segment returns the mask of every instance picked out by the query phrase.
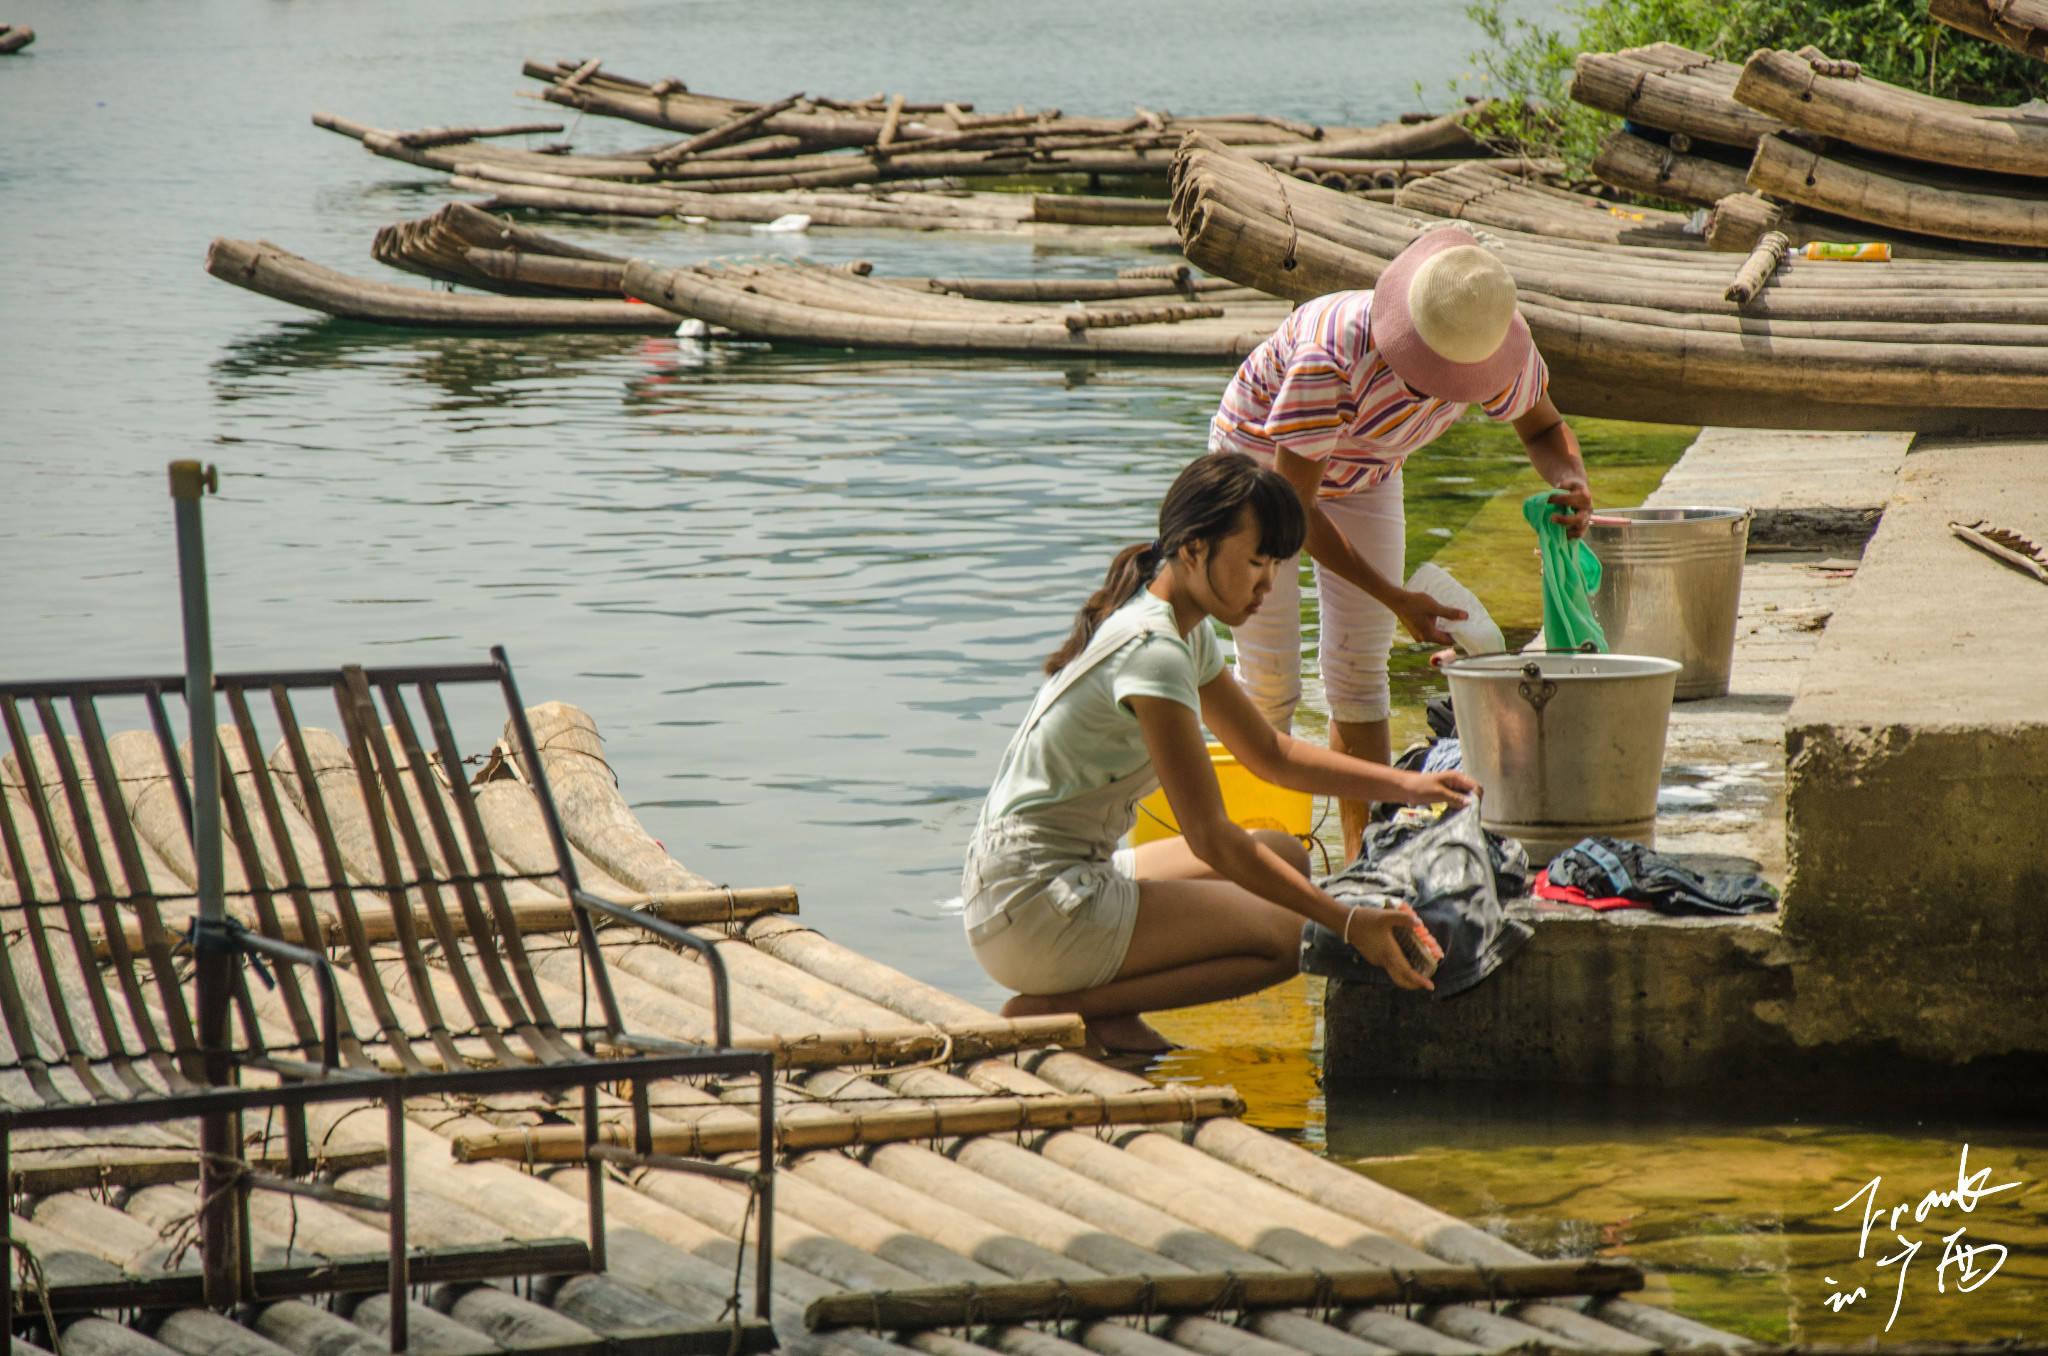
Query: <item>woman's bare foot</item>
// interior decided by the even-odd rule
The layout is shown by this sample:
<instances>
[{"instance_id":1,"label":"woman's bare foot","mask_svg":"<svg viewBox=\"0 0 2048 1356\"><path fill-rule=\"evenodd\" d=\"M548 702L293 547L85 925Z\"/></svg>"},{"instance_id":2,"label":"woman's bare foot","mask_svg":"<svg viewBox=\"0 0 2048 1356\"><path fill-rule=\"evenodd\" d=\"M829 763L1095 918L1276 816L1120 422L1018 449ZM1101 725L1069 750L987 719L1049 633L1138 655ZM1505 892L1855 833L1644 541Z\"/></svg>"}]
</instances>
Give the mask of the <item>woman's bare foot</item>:
<instances>
[{"instance_id":1,"label":"woman's bare foot","mask_svg":"<svg viewBox=\"0 0 2048 1356\"><path fill-rule=\"evenodd\" d=\"M1086 1025L1090 1043L1110 1054L1158 1054L1179 1048L1149 1025L1137 1013L1117 1016L1088 1019Z\"/></svg>"}]
</instances>

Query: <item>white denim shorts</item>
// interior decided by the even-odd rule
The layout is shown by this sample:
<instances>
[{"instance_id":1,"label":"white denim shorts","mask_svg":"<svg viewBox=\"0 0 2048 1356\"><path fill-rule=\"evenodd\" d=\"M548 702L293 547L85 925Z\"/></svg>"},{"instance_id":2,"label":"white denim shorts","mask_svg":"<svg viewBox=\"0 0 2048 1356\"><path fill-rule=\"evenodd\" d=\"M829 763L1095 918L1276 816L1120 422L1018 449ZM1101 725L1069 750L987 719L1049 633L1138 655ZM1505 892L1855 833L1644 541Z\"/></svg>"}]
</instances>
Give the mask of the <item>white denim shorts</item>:
<instances>
[{"instance_id":1,"label":"white denim shorts","mask_svg":"<svg viewBox=\"0 0 2048 1356\"><path fill-rule=\"evenodd\" d=\"M981 856L970 865L966 904L969 918L985 916L984 921L967 929L970 946L989 977L1023 995L1055 995L1099 987L1113 980L1122 966L1137 922L1139 891L1134 875L1134 853L1120 848L1107 859L1079 860L1041 848L1020 845Z\"/></svg>"}]
</instances>

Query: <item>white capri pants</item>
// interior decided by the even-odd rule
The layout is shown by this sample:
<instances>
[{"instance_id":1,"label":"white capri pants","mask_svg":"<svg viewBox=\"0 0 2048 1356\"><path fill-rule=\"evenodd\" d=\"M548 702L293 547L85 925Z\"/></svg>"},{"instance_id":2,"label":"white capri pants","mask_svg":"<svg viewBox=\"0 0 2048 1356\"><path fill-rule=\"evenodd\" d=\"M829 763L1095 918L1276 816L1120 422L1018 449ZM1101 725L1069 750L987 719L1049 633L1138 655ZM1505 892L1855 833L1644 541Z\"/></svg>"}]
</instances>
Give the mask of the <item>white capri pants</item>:
<instances>
[{"instance_id":1,"label":"white capri pants","mask_svg":"<svg viewBox=\"0 0 2048 1356\"><path fill-rule=\"evenodd\" d=\"M1332 719L1345 723L1370 723L1389 719L1391 711L1387 663L1397 619L1391 611L1354 586L1316 564L1315 571L1320 613L1319 666ZM1259 611L1234 631L1237 680L1273 726L1287 730L1302 693L1298 556L1294 566L1283 569ZM1405 523L1402 476L1398 468L1376 487L1320 502L1321 510L1365 562L1398 585L1405 579Z\"/></svg>"}]
</instances>

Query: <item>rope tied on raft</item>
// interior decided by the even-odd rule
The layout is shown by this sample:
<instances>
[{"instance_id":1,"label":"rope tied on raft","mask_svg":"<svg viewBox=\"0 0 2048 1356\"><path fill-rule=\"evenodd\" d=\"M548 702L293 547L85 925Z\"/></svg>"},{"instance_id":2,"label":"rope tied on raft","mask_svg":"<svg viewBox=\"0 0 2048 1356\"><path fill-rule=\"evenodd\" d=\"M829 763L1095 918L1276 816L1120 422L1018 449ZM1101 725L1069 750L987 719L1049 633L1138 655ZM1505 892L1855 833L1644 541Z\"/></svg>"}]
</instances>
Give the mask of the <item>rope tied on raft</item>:
<instances>
[{"instance_id":1,"label":"rope tied on raft","mask_svg":"<svg viewBox=\"0 0 2048 1356\"><path fill-rule=\"evenodd\" d=\"M1265 164L1266 171L1274 181L1283 211L1283 217L1288 230L1287 245L1280 265L1283 270L1292 271L1297 268L1297 248L1300 234L1285 186L1285 179L1269 164Z\"/></svg>"},{"instance_id":2,"label":"rope tied on raft","mask_svg":"<svg viewBox=\"0 0 2048 1356\"><path fill-rule=\"evenodd\" d=\"M20 1275L23 1281L32 1285L37 1294L53 1352L57 1356L62 1356L63 1351L59 1329L56 1323L49 1296L50 1287L42 1261L30 1245L10 1235L8 1240L11 1250L20 1257Z\"/></svg>"},{"instance_id":3,"label":"rope tied on raft","mask_svg":"<svg viewBox=\"0 0 2048 1356\"><path fill-rule=\"evenodd\" d=\"M1336 1311L1334 1296L1334 1285L1331 1279L1320 1266L1312 1269L1315 1280L1315 1288L1309 1307L1317 1322L1326 1323L1331 1321Z\"/></svg>"},{"instance_id":4,"label":"rope tied on raft","mask_svg":"<svg viewBox=\"0 0 2048 1356\"><path fill-rule=\"evenodd\" d=\"M1236 1312L1241 1320L1245 1313L1246 1296L1243 1279L1233 1269L1223 1272L1225 1280L1208 1310L1208 1316L1219 1321L1224 1313Z\"/></svg>"}]
</instances>

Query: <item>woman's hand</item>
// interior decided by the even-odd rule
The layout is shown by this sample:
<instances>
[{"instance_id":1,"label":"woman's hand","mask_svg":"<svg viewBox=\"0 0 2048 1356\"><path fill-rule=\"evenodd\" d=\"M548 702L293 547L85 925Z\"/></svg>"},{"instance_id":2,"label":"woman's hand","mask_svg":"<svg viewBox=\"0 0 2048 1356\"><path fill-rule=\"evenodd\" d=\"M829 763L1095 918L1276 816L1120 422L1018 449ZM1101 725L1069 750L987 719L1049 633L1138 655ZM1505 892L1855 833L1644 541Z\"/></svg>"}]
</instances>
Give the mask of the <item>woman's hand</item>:
<instances>
[{"instance_id":1,"label":"woman's hand","mask_svg":"<svg viewBox=\"0 0 2048 1356\"><path fill-rule=\"evenodd\" d=\"M1551 514L1550 521L1564 527L1569 538L1575 540L1583 537L1588 525L1592 506L1590 492L1585 479L1575 476L1568 476L1558 482L1557 491L1548 496L1548 501L1564 511Z\"/></svg>"},{"instance_id":2,"label":"woman's hand","mask_svg":"<svg viewBox=\"0 0 2048 1356\"><path fill-rule=\"evenodd\" d=\"M1446 803L1452 808L1461 808L1468 804L1471 795L1479 790L1478 784L1468 775L1461 771L1444 771L1433 773L1410 773L1406 800L1408 804L1427 804Z\"/></svg>"},{"instance_id":3,"label":"woman's hand","mask_svg":"<svg viewBox=\"0 0 2048 1356\"><path fill-rule=\"evenodd\" d=\"M1433 990L1433 983L1410 966L1397 939L1397 929L1411 929L1427 951L1440 961L1443 951L1409 905L1391 909L1360 906L1354 908L1345 925L1349 941L1366 961L1383 969L1398 987L1413 990Z\"/></svg>"},{"instance_id":4,"label":"woman's hand","mask_svg":"<svg viewBox=\"0 0 2048 1356\"><path fill-rule=\"evenodd\" d=\"M1421 643L1450 644L1452 639L1439 624L1439 620L1462 621L1468 617L1467 612L1440 603L1424 592L1401 590L1388 605L1414 640Z\"/></svg>"}]
</instances>

